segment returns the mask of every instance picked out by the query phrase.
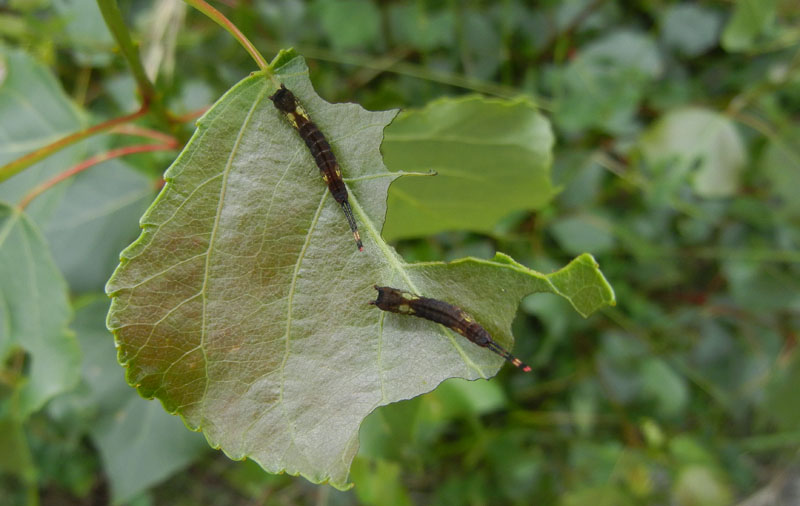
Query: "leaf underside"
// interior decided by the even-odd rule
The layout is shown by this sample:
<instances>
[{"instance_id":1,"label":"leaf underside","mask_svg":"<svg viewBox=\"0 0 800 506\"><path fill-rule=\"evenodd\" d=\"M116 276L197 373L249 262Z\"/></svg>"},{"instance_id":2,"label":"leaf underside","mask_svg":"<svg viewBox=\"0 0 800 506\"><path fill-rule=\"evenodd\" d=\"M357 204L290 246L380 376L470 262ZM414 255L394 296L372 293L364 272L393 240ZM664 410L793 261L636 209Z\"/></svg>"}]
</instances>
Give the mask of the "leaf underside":
<instances>
[{"instance_id":1,"label":"leaf underside","mask_svg":"<svg viewBox=\"0 0 800 506\"><path fill-rule=\"evenodd\" d=\"M485 378L496 374L503 359L428 321L383 312L367 304L375 295L373 284L389 285L453 302L474 314L503 346L513 347L510 325L521 297L536 291L562 294L584 315L613 300L613 293L589 255L582 255L562 270L545 277L500 254L492 260L465 259L450 263L407 264L380 238L389 184L396 176L385 169L379 151L383 130L396 112L369 112L354 104L327 104L312 90L304 61L297 56L274 72L297 96L328 139L341 166L350 191L350 201L364 239L365 252L357 252L340 208L324 186L306 146L268 99L275 86L262 74L254 74L233 87L199 122L196 133L165 176L167 185L141 220L142 236L122 253L121 263L106 287L113 300L107 323L117 338L120 362L127 368L127 380L145 397L158 397L169 412L181 415L189 427L203 431L210 443L235 459L252 458L268 471L301 474L310 480L346 489L349 466L357 450L359 424L376 407L429 392L448 377Z\"/></svg>"}]
</instances>

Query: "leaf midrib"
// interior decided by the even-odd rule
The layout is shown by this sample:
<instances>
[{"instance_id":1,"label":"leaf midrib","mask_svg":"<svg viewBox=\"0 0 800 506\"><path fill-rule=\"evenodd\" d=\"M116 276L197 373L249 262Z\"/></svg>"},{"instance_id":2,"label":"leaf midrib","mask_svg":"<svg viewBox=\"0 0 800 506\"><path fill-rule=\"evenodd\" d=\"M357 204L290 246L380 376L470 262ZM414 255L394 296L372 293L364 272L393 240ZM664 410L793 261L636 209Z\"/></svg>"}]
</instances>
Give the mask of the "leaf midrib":
<instances>
[{"instance_id":1,"label":"leaf midrib","mask_svg":"<svg viewBox=\"0 0 800 506\"><path fill-rule=\"evenodd\" d=\"M221 184L219 200L208 246L203 276L203 282L200 293L202 294L202 305L201 338L199 347L203 355L205 375L205 383L200 405L200 423L202 424L205 417L206 401L210 382L209 371L209 361L205 346L207 334L207 311L208 299L207 288L209 277L211 259L218 230L227 191L227 181L233 162L241 144L242 139L253 117L254 112L262 102L268 90L268 86L263 86L241 126L224 170Z\"/></svg>"},{"instance_id":2,"label":"leaf midrib","mask_svg":"<svg viewBox=\"0 0 800 506\"><path fill-rule=\"evenodd\" d=\"M407 263L401 260L394 251L390 249L387 243L383 241L370 218L366 214L355 197L351 194L349 198L351 206L357 213L365 225L368 234L372 237L374 242L379 248L389 263L391 268L398 272L406 283L409 289L416 293L421 293L406 272ZM473 369L483 378L488 378L480 367L472 361L470 357L466 354L453 334L443 326L437 325L442 333L448 338L467 366Z\"/></svg>"}]
</instances>

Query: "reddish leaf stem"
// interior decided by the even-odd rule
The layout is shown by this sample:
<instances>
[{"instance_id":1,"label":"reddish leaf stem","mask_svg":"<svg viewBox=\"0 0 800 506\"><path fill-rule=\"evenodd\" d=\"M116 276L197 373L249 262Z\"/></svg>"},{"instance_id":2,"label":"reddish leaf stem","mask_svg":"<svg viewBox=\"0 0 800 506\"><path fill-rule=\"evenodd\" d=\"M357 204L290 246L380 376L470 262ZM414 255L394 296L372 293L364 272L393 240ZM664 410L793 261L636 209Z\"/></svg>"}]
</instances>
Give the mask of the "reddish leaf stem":
<instances>
[{"instance_id":1,"label":"reddish leaf stem","mask_svg":"<svg viewBox=\"0 0 800 506\"><path fill-rule=\"evenodd\" d=\"M132 124L124 124L114 127L110 132L148 138L160 141L166 144L172 144L177 145L178 141L176 138L170 135L154 129L147 128Z\"/></svg>"},{"instance_id":2,"label":"reddish leaf stem","mask_svg":"<svg viewBox=\"0 0 800 506\"><path fill-rule=\"evenodd\" d=\"M176 122L183 123L196 119L204 114L211 106L207 106L200 109L178 116L174 118Z\"/></svg>"},{"instance_id":3,"label":"reddish leaf stem","mask_svg":"<svg viewBox=\"0 0 800 506\"><path fill-rule=\"evenodd\" d=\"M116 126L133 120L142 116L147 113L148 107L146 103L137 111L128 115L112 119L66 136L52 143L35 150L1 167L0 168L0 182L6 180L24 169L45 158L79 141L104 130L108 130Z\"/></svg>"},{"instance_id":4,"label":"reddish leaf stem","mask_svg":"<svg viewBox=\"0 0 800 506\"><path fill-rule=\"evenodd\" d=\"M21 210L26 208L29 203L36 197L45 191L62 181L102 162L131 154L165 150L172 150L177 148L177 143L174 142L170 143L136 145L113 149L89 158L47 180L35 187L22 198L18 206Z\"/></svg>"}]
</instances>

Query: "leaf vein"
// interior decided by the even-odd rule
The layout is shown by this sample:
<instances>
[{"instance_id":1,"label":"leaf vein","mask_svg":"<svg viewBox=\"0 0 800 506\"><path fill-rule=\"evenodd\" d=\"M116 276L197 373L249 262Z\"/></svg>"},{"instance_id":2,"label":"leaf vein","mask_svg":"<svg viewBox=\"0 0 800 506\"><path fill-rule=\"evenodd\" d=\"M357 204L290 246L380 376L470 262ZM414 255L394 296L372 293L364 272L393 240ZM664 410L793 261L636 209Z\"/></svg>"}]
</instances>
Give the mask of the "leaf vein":
<instances>
[{"instance_id":1,"label":"leaf vein","mask_svg":"<svg viewBox=\"0 0 800 506\"><path fill-rule=\"evenodd\" d=\"M206 349L208 307L207 290L212 253L219 228L222 211L225 200L227 185L227 179L247 128L251 121L255 111L262 102L267 92L268 88L264 86L250 108L240 128L223 172L223 177L215 219L212 229L207 252L201 292L203 300L200 347L203 355L205 371L205 385L201 396L202 402L200 409L200 422L204 421L207 395L210 382L208 365L208 357Z\"/></svg>"}]
</instances>

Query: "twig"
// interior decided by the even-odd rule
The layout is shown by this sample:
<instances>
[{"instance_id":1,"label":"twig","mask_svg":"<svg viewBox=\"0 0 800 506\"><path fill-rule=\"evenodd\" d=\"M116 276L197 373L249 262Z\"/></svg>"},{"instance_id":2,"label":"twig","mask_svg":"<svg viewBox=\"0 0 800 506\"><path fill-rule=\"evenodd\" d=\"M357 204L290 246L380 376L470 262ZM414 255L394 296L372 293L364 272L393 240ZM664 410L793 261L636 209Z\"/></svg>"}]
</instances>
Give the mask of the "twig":
<instances>
[{"instance_id":1,"label":"twig","mask_svg":"<svg viewBox=\"0 0 800 506\"><path fill-rule=\"evenodd\" d=\"M134 113L124 116L112 119L66 136L48 145L42 147L0 167L0 182L4 181L33 164L79 141L97 133L108 130L123 123L129 122L146 114L148 109L147 105L143 104L141 108Z\"/></svg>"},{"instance_id":2,"label":"twig","mask_svg":"<svg viewBox=\"0 0 800 506\"><path fill-rule=\"evenodd\" d=\"M280 84L276 77L272 73L265 59L255 47L237 27L220 12L203 0L184 0L186 3L200 11L228 31L245 49L250 55L256 63L260 70L264 72L276 85Z\"/></svg>"},{"instance_id":3,"label":"twig","mask_svg":"<svg viewBox=\"0 0 800 506\"><path fill-rule=\"evenodd\" d=\"M165 144L178 145L178 141L175 137L153 129L142 127L132 124L123 124L115 127L110 132L115 133L143 137L152 139L164 142Z\"/></svg>"},{"instance_id":4,"label":"twig","mask_svg":"<svg viewBox=\"0 0 800 506\"><path fill-rule=\"evenodd\" d=\"M160 95L156 92L155 88L147 76L138 52L133 43L118 6L116 0L96 0L107 25L119 47L122 54L127 61L130 67L143 101L142 108L149 107L156 116L166 125L170 125L174 123L165 109Z\"/></svg>"},{"instance_id":5,"label":"twig","mask_svg":"<svg viewBox=\"0 0 800 506\"><path fill-rule=\"evenodd\" d=\"M20 210L25 209L30 202L36 197L42 193L60 182L93 166L108 160L132 154L137 153L176 149L178 143L166 143L162 144L152 144L128 146L107 151L89 158L65 171L64 171L36 186L23 197L18 206Z\"/></svg>"},{"instance_id":6,"label":"twig","mask_svg":"<svg viewBox=\"0 0 800 506\"><path fill-rule=\"evenodd\" d=\"M211 106L207 106L200 109L193 111L191 111L185 114L175 117L175 120L180 123L184 123L195 119L203 115Z\"/></svg>"}]
</instances>

